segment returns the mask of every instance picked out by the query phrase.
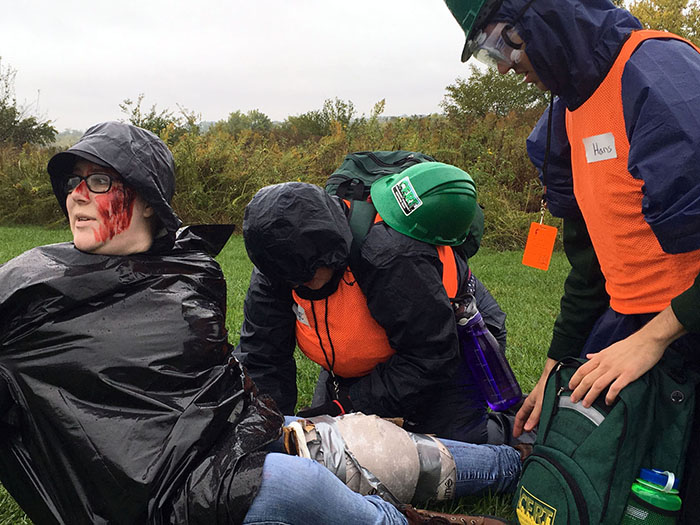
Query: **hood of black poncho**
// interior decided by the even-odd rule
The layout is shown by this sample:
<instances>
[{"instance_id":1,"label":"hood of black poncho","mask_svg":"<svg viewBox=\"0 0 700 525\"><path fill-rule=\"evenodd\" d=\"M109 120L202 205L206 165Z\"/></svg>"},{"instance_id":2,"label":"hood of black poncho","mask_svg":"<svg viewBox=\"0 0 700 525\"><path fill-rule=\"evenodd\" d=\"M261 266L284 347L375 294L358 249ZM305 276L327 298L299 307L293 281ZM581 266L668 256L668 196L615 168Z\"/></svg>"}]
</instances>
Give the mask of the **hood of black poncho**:
<instances>
[{"instance_id":1,"label":"hood of black poncho","mask_svg":"<svg viewBox=\"0 0 700 525\"><path fill-rule=\"evenodd\" d=\"M182 223L170 205L175 191L175 166L172 153L161 139L151 132L133 125L120 122L104 122L90 127L77 143L64 152L58 153L51 158L47 166L54 192L63 212L67 217L66 194L63 187L63 180L71 171L76 161L82 159L116 170L126 183L135 190L154 210L161 223L168 233L173 234Z\"/></svg>"},{"instance_id":2,"label":"hood of black poncho","mask_svg":"<svg viewBox=\"0 0 700 525\"><path fill-rule=\"evenodd\" d=\"M293 285L299 285L310 280L318 268L324 266L337 270L344 269L348 264L352 234L341 203L338 199L329 195L321 188L311 184L292 182L268 186L260 190L246 207L243 224L243 234L247 252L254 265L270 279L281 280Z\"/></svg>"}]
</instances>

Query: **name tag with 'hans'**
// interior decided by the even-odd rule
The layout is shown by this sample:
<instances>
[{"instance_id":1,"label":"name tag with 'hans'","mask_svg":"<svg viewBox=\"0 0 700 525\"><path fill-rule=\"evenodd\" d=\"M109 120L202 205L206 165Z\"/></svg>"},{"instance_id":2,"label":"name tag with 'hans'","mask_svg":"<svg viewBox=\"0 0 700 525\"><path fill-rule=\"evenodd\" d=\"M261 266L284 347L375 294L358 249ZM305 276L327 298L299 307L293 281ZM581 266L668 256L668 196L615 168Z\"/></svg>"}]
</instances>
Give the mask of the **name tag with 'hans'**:
<instances>
[{"instance_id":1,"label":"name tag with 'hans'","mask_svg":"<svg viewBox=\"0 0 700 525\"><path fill-rule=\"evenodd\" d=\"M592 163L617 158L617 155L615 145L615 139L613 133L609 132L604 134L588 137L583 139L586 154L587 162Z\"/></svg>"}]
</instances>

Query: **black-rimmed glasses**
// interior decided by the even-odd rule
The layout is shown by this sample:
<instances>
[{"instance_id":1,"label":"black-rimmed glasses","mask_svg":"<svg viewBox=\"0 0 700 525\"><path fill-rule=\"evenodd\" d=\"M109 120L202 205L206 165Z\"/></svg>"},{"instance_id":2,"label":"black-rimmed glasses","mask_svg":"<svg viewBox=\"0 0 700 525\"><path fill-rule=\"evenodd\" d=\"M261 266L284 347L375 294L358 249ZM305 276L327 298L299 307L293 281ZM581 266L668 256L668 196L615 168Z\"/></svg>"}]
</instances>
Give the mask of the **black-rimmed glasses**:
<instances>
[{"instance_id":1,"label":"black-rimmed glasses","mask_svg":"<svg viewBox=\"0 0 700 525\"><path fill-rule=\"evenodd\" d=\"M79 186L82 181L85 181L88 188L91 192L101 194L106 193L111 189L113 178L109 174L103 173L93 173L85 177L74 174L67 176L64 185L65 194L69 194Z\"/></svg>"}]
</instances>

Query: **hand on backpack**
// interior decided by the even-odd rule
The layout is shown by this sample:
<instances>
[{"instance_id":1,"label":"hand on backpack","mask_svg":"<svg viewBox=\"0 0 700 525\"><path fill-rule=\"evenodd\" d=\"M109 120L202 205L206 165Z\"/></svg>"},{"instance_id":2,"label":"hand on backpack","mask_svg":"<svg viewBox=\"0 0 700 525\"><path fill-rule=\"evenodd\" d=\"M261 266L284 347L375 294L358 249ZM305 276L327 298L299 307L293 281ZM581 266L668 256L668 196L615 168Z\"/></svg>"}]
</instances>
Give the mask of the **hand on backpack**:
<instances>
[{"instance_id":1,"label":"hand on backpack","mask_svg":"<svg viewBox=\"0 0 700 525\"><path fill-rule=\"evenodd\" d=\"M516 415L513 426L513 436L517 438L524 432L530 432L536 427L539 422L542 406L545 385L551 371L558 361L548 358L545 364L544 369L537 384L524 401L520 409Z\"/></svg>"},{"instance_id":2,"label":"hand on backpack","mask_svg":"<svg viewBox=\"0 0 700 525\"><path fill-rule=\"evenodd\" d=\"M571 395L572 402L582 401L583 407L590 407L597 397L608 387L605 399L606 404L611 405L623 388L640 377L658 363L668 346L687 331L677 318L670 305L659 313L638 331L598 352L586 355L588 362L581 366L571 379L568 387L574 390Z\"/></svg>"},{"instance_id":3,"label":"hand on backpack","mask_svg":"<svg viewBox=\"0 0 700 525\"><path fill-rule=\"evenodd\" d=\"M316 407L306 408L299 411L296 416L303 418L307 418L321 415L338 416L352 411L352 403L349 397L344 396L339 400L332 400Z\"/></svg>"}]
</instances>

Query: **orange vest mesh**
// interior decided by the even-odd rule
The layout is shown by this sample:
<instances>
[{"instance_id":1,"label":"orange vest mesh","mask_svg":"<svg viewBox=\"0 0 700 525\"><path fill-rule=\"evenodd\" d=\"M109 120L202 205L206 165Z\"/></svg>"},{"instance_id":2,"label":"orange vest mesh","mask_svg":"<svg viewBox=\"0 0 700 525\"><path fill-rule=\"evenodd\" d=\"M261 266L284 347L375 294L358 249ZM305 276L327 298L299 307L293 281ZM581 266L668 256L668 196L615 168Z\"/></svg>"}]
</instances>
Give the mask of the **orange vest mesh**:
<instances>
[{"instance_id":1,"label":"orange vest mesh","mask_svg":"<svg viewBox=\"0 0 700 525\"><path fill-rule=\"evenodd\" d=\"M627 168L629 148L624 121L621 91L621 81L624 68L631 55L642 41L652 38L673 38L684 40L666 32L641 30L631 34L605 79L592 96L580 107L573 112L567 111L566 124L571 150L574 193L584 218L605 279L611 307L619 313L630 314L658 312L668 306L671 300L689 287L700 271L700 250L678 254L665 253L642 214L642 193L643 181L633 178ZM609 145L611 140L600 136L611 133L614 140L615 158L588 163L584 141L587 139Z\"/></svg>"},{"instance_id":2,"label":"orange vest mesh","mask_svg":"<svg viewBox=\"0 0 700 525\"><path fill-rule=\"evenodd\" d=\"M297 344L303 353L310 359L325 368L329 368L326 357L331 364L333 359L329 334L335 350L335 361L332 372L341 377L358 377L366 375L378 364L386 361L396 352L390 345L385 331L372 317L367 306L365 297L349 268L347 268L337 290L325 300L310 301L300 298L297 294L293 293L297 318L296 327ZM443 284L449 297L454 298L458 289L457 266L453 251L450 247L438 246L437 250L443 265ZM328 317L326 326L326 303L328 310ZM315 329L318 322L318 335ZM323 348L319 342L320 336Z\"/></svg>"}]
</instances>

